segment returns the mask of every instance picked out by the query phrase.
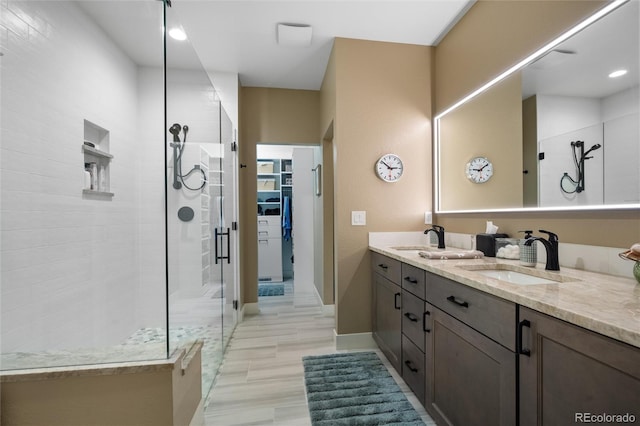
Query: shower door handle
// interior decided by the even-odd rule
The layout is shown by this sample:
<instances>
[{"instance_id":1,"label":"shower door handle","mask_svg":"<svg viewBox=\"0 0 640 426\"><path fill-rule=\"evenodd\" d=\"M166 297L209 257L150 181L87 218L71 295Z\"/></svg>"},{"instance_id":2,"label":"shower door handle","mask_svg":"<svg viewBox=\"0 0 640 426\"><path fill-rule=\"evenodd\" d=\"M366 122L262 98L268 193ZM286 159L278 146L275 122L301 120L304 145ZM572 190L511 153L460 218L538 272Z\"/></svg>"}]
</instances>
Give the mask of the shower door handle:
<instances>
[{"instance_id":1,"label":"shower door handle","mask_svg":"<svg viewBox=\"0 0 640 426\"><path fill-rule=\"evenodd\" d=\"M231 262L230 251L230 230L228 227L225 232L219 232L217 228L214 229L215 241L215 263L217 265L219 260L225 260L226 258L228 264L232 263ZM226 256L224 255L219 255L219 251L218 244L219 240L219 236L221 241L226 235L227 239L227 252Z\"/></svg>"}]
</instances>

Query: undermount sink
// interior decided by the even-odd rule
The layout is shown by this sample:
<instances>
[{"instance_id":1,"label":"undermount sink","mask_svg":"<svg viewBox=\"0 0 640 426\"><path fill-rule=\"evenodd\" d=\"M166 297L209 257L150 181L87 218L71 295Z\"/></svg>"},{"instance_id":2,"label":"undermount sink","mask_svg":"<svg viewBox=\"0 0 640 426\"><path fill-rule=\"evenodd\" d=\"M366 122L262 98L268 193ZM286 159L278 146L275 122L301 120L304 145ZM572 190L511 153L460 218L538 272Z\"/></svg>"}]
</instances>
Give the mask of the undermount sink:
<instances>
[{"instance_id":1,"label":"undermount sink","mask_svg":"<svg viewBox=\"0 0 640 426\"><path fill-rule=\"evenodd\" d=\"M550 272L527 268L509 264L486 264L482 265L471 265L459 266L459 268L476 273L480 275L517 285L557 284L569 281L578 281L577 279Z\"/></svg>"},{"instance_id":2,"label":"undermount sink","mask_svg":"<svg viewBox=\"0 0 640 426\"><path fill-rule=\"evenodd\" d=\"M513 284L524 285L549 284L556 284L559 282L514 271L496 270L483 270L477 272L482 275L504 281L509 282Z\"/></svg>"}]
</instances>

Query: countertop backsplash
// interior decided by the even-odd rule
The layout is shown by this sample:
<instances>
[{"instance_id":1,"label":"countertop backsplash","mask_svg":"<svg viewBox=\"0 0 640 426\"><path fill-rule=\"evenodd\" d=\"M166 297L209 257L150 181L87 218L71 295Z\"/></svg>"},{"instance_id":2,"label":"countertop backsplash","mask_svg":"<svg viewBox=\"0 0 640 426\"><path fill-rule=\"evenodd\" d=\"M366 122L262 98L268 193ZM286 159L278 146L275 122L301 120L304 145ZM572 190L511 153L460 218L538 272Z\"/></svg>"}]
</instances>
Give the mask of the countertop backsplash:
<instances>
[{"instance_id":1,"label":"countertop backsplash","mask_svg":"<svg viewBox=\"0 0 640 426\"><path fill-rule=\"evenodd\" d=\"M560 234L559 251L560 266L581 270L629 278L633 278L633 262L625 261L618 256L619 252L627 251L629 247L619 248L563 243ZM422 232L369 232L369 245L381 246L406 245L438 245L431 241L431 236L435 237L434 232L426 235ZM445 246L464 249L475 249L475 235L449 232L445 232ZM543 268L546 261L546 252L540 243L537 250L538 260L537 268Z\"/></svg>"}]
</instances>

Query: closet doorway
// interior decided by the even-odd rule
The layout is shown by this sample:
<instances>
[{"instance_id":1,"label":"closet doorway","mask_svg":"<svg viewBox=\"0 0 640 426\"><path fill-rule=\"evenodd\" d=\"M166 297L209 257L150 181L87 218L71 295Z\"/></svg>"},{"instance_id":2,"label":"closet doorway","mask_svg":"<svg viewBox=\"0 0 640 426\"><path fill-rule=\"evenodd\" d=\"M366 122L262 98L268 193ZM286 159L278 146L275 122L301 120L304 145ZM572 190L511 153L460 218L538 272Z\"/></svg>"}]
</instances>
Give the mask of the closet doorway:
<instances>
[{"instance_id":1,"label":"closet doorway","mask_svg":"<svg viewBox=\"0 0 640 426\"><path fill-rule=\"evenodd\" d=\"M317 228L322 222L316 213L321 197L317 194L314 182L317 165L321 163L322 155L321 146L281 145L257 144L257 191L258 287L259 303L276 300L269 296L295 296L295 298L318 298L314 281L314 255L317 245L317 235L322 235Z\"/></svg>"}]
</instances>

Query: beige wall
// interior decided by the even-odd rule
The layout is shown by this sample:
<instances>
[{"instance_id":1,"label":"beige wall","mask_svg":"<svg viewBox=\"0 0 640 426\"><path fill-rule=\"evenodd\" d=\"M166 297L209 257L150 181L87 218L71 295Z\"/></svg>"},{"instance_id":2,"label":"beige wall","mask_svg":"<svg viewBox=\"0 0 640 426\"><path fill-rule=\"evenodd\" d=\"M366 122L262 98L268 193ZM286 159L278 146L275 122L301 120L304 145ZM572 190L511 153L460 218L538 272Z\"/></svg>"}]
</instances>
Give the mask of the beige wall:
<instances>
[{"instance_id":1,"label":"beige wall","mask_svg":"<svg viewBox=\"0 0 640 426\"><path fill-rule=\"evenodd\" d=\"M240 164L247 165L239 170L239 195L241 256L240 260L241 276L241 304L258 302L257 289L258 278L257 267L257 221L256 198L256 143L285 144L320 144L320 93L316 91L243 87L240 92L240 103L239 107L240 121L238 152Z\"/></svg>"},{"instance_id":2,"label":"beige wall","mask_svg":"<svg viewBox=\"0 0 640 426\"><path fill-rule=\"evenodd\" d=\"M32 372L26 377L18 375L15 379L8 375L1 381L0 424L13 425L118 425L181 426L190 424L202 400L201 373L201 352L202 344L198 343L191 347L188 360L183 352L160 364L151 362L147 365L125 366L113 368L103 367L80 366L77 370L54 373Z\"/></svg>"},{"instance_id":3,"label":"beige wall","mask_svg":"<svg viewBox=\"0 0 640 426\"><path fill-rule=\"evenodd\" d=\"M594 0L570 0L566 1L554 0L517 0L505 1L479 0L471 8L437 46L435 53L435 103L436 113L443 110L533 52L603 6L604 1Z\"/></svg>"},{"instance_id":4,"label":"beige wall","mask_svg":"<svg viewBox=\"0 0 640 426\"><path fill-rule=\"evenodd\" d=\"M336 81L335 50L332 50L325 73L320 92L320 103L321 111L320 122L322 135L323 171L323 208L324 212L323 223L324 240L323 257L324 268L322 297L324 305L335 304L335 268L336 262L334 249L335 233L334 223L335 219L334 200L334 165L335 159L334 129L336 100Z\"/></svg>"},{"instance_id":5,"label":"beige wall","mask_svg":"<svg viewBox=\"0 0 640 426\"><path fill-rule=\"evenodd\" d=\"M423 46L375 42L349 39L336 39L334 44L335 86L335 110L333 142L335 151L334 198L337 274L336 313L338 334L367 332L371 330L370 315L371 293L368 245L368 233L374 231L415 231L424 229L424 211L431 209L431 77L430 73L432 48ZM374 164L381 155L391 152L397 154L404 160L405 172L400 181L390 184L378 179L374 172ZM366 211L367 226L351 226L351 213L355 210ZM323 105L322 110L330 110L331 106Z\"/></svg>"},{"instance_id":6,"label":"beige wall","mask_svg":"<svg viewBox=\"0 0 640 426\"><path fill-rule=\"evenodd\" d=\"M522 207L522 140L521 79L518 73L446 115L440 121L440 167L441 189L440 200L442 210L459 210ZM486 157L492 162L494 174L486 183L476 184L467 179L465 172L465 164L472 158L478 156Z\"/></svg>"},{"instance_id":7,"label":"beige wall","mask_svg":"<svg viewBox=\"0 0 640 426\"><path fill-rule=\"evenodd\" d=\"M601 1L478 1L435 49L435 93L436 111L441 111L535 50L604 5ZM546 229L557 232L562 242L618 247L627 247L640 240L640 216L637 211L618 211L594 212L566 212L456 215L437 215L436 221L450 231L474 233L483 232L486 220L493 220L500 226L500 230L515 235L520 229Z\"/></svg>"}]
</instances>

